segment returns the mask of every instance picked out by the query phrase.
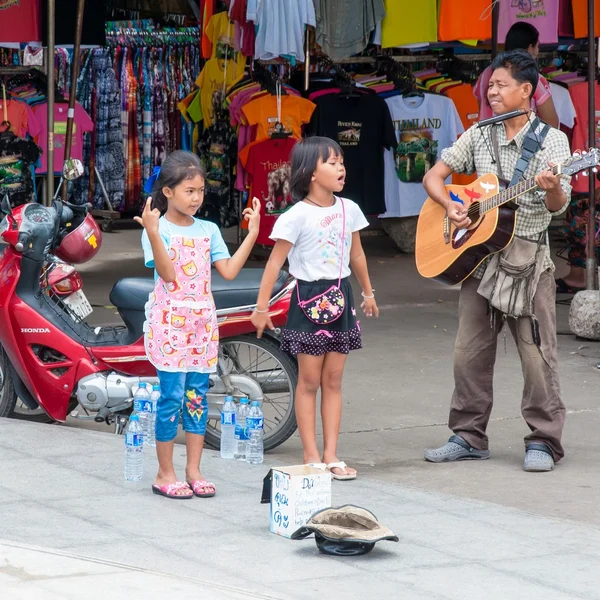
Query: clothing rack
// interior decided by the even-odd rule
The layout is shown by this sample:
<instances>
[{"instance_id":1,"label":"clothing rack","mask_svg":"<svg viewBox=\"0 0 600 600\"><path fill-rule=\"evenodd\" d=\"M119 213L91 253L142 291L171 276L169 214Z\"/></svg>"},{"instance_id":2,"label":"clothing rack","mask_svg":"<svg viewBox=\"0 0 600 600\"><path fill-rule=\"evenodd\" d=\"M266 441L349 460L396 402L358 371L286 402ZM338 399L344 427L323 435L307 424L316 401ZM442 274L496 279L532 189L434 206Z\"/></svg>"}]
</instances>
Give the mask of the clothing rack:
<instances>
[{"instance_id":1,"label":"clothing rack","mask_svg":"<svg viewBox=\"0 0 600 600\"><path fill-rule=\"evenodd\" d=\"M185 45L198 44L200 37L198 28L190 27L181 29L167 29L144 31L130 28L110 30L106 32L106 45L112 48L120 46L137 47L137 46L152 47L161 47L167 45Z\"/></svg>"}]
</instances>

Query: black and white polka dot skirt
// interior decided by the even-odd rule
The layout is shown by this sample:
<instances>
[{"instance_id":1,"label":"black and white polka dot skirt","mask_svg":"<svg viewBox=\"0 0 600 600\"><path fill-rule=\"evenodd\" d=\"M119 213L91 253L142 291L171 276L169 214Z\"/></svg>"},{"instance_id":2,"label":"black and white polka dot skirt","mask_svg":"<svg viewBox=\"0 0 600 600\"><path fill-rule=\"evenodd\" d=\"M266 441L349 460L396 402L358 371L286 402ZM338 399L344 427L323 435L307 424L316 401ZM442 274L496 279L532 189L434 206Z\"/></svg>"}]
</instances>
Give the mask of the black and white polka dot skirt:
<instances>
[{"instance_id":1,"label":"black and white polka dot skirt","mask_svg":"<svg viewBox=\"0 0 600 600\"><path fill-rule=\"evenodd\" d=\"M320 356L330 352L347 354L352 350L362 349L362 343L359 325L349 278L341 280L340 288L345 298L345 309L341 316L335 321L326 325L319 325L310 320L298 305L298 295L294 292L291 300L287 323L282 333L282 350L295 356L301 354ZM337 285L337 280L322 280L313 282L298 281L300 300L308 300L326 291L333 285Z\"/></svg>"}]
</instances>

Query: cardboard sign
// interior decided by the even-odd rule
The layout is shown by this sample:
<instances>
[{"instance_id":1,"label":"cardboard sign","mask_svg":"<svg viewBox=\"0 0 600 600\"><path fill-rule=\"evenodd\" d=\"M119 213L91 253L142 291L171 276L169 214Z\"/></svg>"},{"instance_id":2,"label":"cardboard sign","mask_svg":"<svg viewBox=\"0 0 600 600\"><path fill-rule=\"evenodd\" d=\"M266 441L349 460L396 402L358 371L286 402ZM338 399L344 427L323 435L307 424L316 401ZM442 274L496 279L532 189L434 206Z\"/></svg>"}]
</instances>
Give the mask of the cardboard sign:
<instances>
[{"instance_id":1,"label":"cardboard sign","mask_svg":"<svg viewBox=\"0 0 600 600\"><path fill-rule=\"evenodd\" d=\"M275 468L270 471L264 481L262 503L271 503L270 518L270 531L275 534L290 538L292 533L306 524L313 514L331 506L331 475L329 471L319 469L306 465Z\"/></svg>"}]
</instances>

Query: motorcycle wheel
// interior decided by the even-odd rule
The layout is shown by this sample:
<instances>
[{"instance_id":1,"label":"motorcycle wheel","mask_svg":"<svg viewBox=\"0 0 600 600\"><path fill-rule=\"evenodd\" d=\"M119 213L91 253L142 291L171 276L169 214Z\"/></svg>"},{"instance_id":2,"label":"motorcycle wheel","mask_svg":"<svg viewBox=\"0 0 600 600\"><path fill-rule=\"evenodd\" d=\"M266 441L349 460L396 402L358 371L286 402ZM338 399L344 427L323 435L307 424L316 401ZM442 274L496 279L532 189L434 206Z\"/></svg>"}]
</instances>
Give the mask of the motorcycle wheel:
<instances>
[{"instance_id":1,"label":"motorcycle wheel","mask_svg":"<svg viewBox=\"0 0 600 600\"><path fill-rule=\"evenodd\" d=\"M5 417L30 421L40 423L51 423L55 421L41 408L31 410L19 399L14 387L14 385L9 368L10 364L7 355L0 346L0 417Z\"/></svg>"},{"instance_id":2,"label":"motorcycle wheel","mask_svg":"<svg viewBox=\"0 0 600 600\"><path fill-rule=\"evenodd\" d=\"M241 336L225 339L220 342L223 354L232 372L251 376L258 380L267 377L264 383L273 385L273 392L263 390L264 436L264 450L269 451L284 443L297 429L294 405L295 393L298 377L298 367L293 358L281 351L279 344L268 338L259 339L254 336ZM205 437L205 443L216 450L220 447L220 422L216 420L209 420Z\"/></svg>"},{"instance_id":3,"label":"motorcycle wheel","mask_svg":"<svg viewBox=\"0 0 600 600\"><path fill-rule=\"evenodd\" d=\"M9 371L9 361L4 351L0 346L0 417L7 417L11 416L15 407L17 400L17 396Z\"/></svg>"}]
</instances>

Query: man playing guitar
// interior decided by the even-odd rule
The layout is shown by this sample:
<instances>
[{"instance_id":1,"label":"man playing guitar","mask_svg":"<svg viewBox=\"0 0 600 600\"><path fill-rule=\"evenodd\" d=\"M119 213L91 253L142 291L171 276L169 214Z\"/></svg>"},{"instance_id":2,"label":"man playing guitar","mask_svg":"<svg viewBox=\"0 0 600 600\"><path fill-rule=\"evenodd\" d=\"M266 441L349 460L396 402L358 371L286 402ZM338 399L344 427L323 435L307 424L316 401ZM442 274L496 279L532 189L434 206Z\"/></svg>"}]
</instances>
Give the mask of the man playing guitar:
<instances>
[{"instance_id":1,"label":"man playing guitar","mask_svg":"<svg viewBox=\"0 0 600 600\"><path fill-rule=\"evenodd\" d=\"M525 138L546 135L534 154L528 157L523 177L534 177L538 188L521 195L516 216L515 236L548 245L547 229L553 216L566 210L572 189L567 180L552 173L548 167L566 161L571 155L565 134L540 122L530 110L530 101L538 81L538 68L533 58L526 51L517 50L501 54L495 58L488 90L488 99L495 116L521 109L527 112L520 116L488 125L475 125L465 132L453 146L443 151L441 159L424 177L424 186L431 198L446 209L448 218L458 228L468 228L471 223L467 214L468 206L450 199L444 182L453 172L479 175L495 173L510 180L522 156ZM490 456L486 431L493 404L493 379L497 342L503 319L491 319L489 302L477 292L488 262L484 261L462 284L459 303L459 323L454 355L455 389L451 401L449 425L454 434L444 446L425 451L425 460L432 462L447 462L469 459L486 459ZM507 319L520 355L524 379L522 414L531 431L525 438L526 451L524 466L525 471L550 471L564 453L561 441L566 409L561 399L557 367L554 266L548 252L544 252L544 266L535 293L533 307L539 330L534 332L530 318Z\"/></svg>"}]
</instances>

